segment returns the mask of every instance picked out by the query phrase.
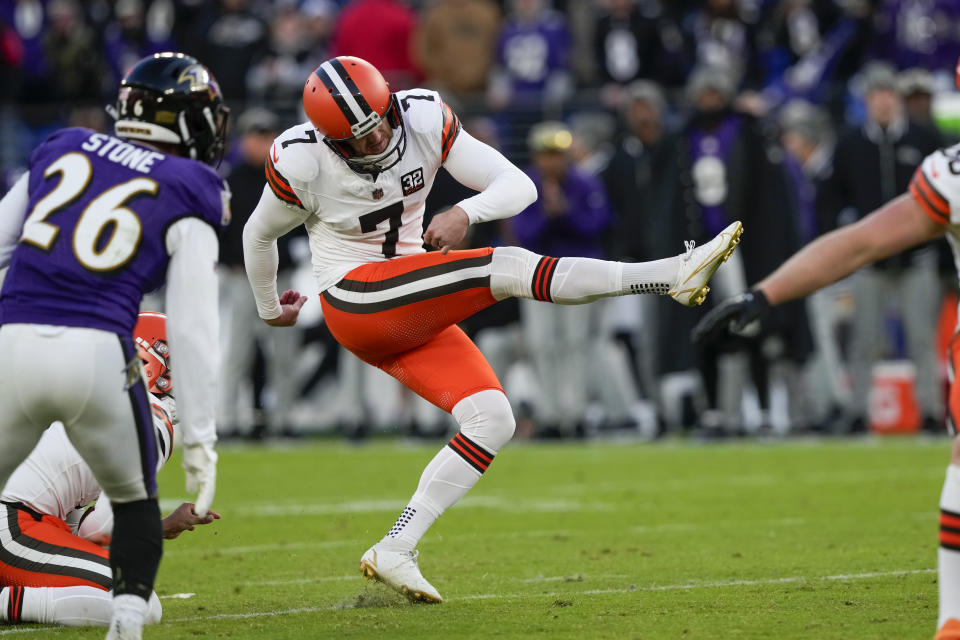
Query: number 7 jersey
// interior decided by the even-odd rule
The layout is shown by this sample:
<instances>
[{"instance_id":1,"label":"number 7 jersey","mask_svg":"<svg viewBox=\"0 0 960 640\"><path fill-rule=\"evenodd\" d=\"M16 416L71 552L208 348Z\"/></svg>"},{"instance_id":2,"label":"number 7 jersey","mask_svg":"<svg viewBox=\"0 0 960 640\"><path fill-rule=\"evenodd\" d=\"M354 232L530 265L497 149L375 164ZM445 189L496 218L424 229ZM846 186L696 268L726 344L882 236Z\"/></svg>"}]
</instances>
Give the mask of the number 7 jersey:
<instances>
[{"instance_id":1,"label":"number 7 jersey","mask_svg":"<svg viewBox=\"0 0 960 640\"><path fill-rule=\"evenodd\" d=\"M337 283L351 270L360 265L423 252L422 239L425 203L437 171L444 161L460 131L460 120L435 92L421 89L396 93L404 126L406 148L399 163L375 177L355 172L327 146L309 121L292 127L277 137L271 149L265 168L268 187L277 198L300 213L309 236L315 276L321 292ZM402 132L395 128L391 147Z\"/></svg>"}]
</instances>

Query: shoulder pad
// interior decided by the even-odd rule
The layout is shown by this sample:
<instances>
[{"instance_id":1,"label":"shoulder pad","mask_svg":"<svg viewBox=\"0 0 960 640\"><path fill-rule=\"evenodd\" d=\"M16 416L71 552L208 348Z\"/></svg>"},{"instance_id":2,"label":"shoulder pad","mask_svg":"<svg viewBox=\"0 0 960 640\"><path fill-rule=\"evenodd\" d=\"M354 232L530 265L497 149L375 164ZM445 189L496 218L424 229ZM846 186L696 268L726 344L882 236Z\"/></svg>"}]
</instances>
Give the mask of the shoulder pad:
<instances>
[{"instance_id":1,"label":"shoulder pad","mask_svg":"<svg viewBox=\"0 0 960 640\"><path fill-rule=\"evenodd\" d=\"M315 180L319 173L319 164L316 157L316 153L323 150L323 138L309 122L305 122L290 128L285 131L276 138L270 150L270 159L283 176L289 180L305 184Z\"/></svg>"},{"instance_id":2,"label":"shoulder pad","mask_svg":"<svg viewBox=\"0 0 960 640\"><path fill-rule=\"evenodd\" d=\"M440 114L443 103L438 93L434 91L425 89L414 89L397 92L396 96L403 118L413 131L417 133L429 133L437 130L440 125Z\"/></svg>"}]
</instances>

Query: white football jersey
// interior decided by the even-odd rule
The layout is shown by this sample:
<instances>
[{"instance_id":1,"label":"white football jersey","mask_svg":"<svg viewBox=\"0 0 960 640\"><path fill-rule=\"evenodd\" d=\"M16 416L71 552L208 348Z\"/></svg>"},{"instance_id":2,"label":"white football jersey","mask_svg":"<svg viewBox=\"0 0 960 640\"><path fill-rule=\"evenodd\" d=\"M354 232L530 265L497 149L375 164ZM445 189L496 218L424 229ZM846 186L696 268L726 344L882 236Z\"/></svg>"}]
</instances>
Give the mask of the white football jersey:
<instances>
[{"instance_id":1,"label":"white football jersey","mask_svg":"<svg viewBox=\"0 0 960 640\"><path fill-rule=\"evenodd\" d=\"M21 503L40 513L72 521L71 512L78 509L83 509L99 497L101 490L91 470L71 443L61 422L55 422L44 431L35 448L10 477L0 496L0 501ZM153 421L158 442L158 472L170 457L174 438L172 420L160 400L152 397Z\"/></svg>"},{"instance_id":2,"label":"white football jersey","mask_svg":"<svg viewBox=\"0 0 960 640\"><path fill-rule=\"evenodd\" d=\"M960 274L960 144L944 149L940 149L928 155L917 169L909 186L909 192L931 218L937 222L948 226L947 238L952 249L956 266Z\"/></svg>"},{"instance_id":3,"label":"white football jersey","mask_svg":"<svg viewBox=\"0 0 960 640\"><path fill-rule=\"evenodd\" d=\"M310 121L294 126L277 137L271 149L266 168L268 186L279 199L302 214L309 238L315 275L321 292L337 283L351 270L360 265L423 252L422 240L425 203L436 174L460 131L459 119L433 90L415 89L396 93L405 130L405 150L399 163L374 178L354 171L328 147ZM398 140L399 130L395 128L391 146Z\"/></svg>"}]
</instances>

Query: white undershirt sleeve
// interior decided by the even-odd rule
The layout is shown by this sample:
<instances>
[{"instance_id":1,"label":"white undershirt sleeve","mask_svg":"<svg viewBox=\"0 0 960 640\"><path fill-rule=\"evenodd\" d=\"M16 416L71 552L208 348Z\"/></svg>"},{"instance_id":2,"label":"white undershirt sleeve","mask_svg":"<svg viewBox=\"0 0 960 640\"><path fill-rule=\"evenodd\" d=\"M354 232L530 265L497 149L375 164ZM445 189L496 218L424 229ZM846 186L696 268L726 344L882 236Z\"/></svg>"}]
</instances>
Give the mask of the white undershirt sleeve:
<instances>
[{"instance_id":1,"label":"white undershirt sleeve","mask_svg":"<svg viewBox=\"0 0 960 640\"><path fill-rule=\"evenodd\" d=\"M471 224L510 217L517 214L537 199L536 187L530 178L495 149L469 135L465 130L461 129L443 165L458 182L481 193L457 203L467 214Z\"/></svg>"},{"instance_id":2,"label":"white undershirt sleeve","mask_svg":"<svg viewBox=\"0 0 960 640\"><path fill-rule=\"evenodd\" d=\"M185 444L213 444L216 440L215 412L216 392L216 368L219 361L219 322L217 264L219 248L217 235L211 226L198 218L191 217L181 219L169 227L165 240L167 250L171 257L168 266L166 296L167 322L167 333L171 354L171 373L173 380L173 394L177 401L177 409Z\"/></svg>"},{"instance_id":3,"label":"white undershirt sleeve","mask_svg":"<svg viewBox=\"0 0 960 640\"><path fill-rule=\"evenodd\" d=\"M267 320L279 317L282 311L276 286L276 279L279 259L276 239L304 223L304 215L284 204L265 186L260 200L244 227L243 234L243 246L245 267L256 302L259 318Z\"/></svg>"},{"instance_id":4,"label":"white undershirt sleeve","mask_svg":"<svg viewBox=\"0 0 960 640\"><path fill-rule=\"evenodd\" d=\"M12 253L20 238L29 202L28 186L29 172L25 172L17 181L7 194L0 201L0 269L6 268L9 264Z\"/></svg>"}]
</instances>

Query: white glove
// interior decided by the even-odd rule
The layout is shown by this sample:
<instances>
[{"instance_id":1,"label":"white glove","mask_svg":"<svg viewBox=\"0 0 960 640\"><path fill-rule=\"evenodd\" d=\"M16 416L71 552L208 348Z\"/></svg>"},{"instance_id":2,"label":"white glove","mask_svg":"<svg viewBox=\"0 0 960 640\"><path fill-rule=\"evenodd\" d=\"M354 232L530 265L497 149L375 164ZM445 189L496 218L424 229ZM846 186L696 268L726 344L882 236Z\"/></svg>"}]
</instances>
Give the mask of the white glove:
<instances>
[{"instance_id":1,"label":"white glove","mask_svg":"<svg viewBox=\"0 0 960 640\"><path fill-rule=\"evenodd\" d=\"M211 443L184 444L183 462L186 478L186 489L189 494L197 493L194 509L196 515L202 518L206 515L214 497L216 481L216 465L218 457Z\"/></svg>"}]
</instances>

